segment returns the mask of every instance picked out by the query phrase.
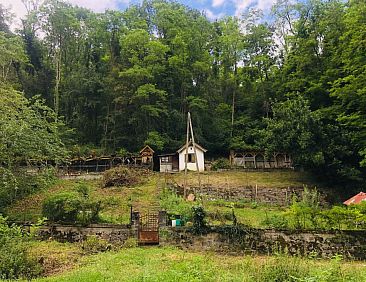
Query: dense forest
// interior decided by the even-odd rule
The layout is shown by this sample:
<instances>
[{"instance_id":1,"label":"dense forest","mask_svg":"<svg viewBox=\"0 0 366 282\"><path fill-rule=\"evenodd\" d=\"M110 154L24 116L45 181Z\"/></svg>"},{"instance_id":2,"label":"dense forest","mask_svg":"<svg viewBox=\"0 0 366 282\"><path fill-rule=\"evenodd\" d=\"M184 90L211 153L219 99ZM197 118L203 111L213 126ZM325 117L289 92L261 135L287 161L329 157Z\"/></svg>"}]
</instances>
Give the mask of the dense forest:
<instances>
[{"instance_id":1,"label":"dense forest","mask_svg":"<svg viewBox=\"0 0 366 282\"><path fill-rule=\"evenodd\" d=\"M294 157L296 164L314 172L331 183L354 188L364 186L366 159L366 2L362 0L312 0L295 3L288 0L278 0L268 17L257 10L249 10L240 17L227 17L211 22L204 13L175 2L163 0L148 0L122 11L109 11L98 13L57 0L36 1L26 0L27 16L22 21L22 28L14 32L9 29L10 13L0 5L0 160L3 165L12 166L16 160L24 158L45 158L60 159L69 154L82 154L91 148L104 153L121 153L137 151L146 143L158 151L176 150L184 141L186 114L191 111L196 138L214 156L227 156L230 149L251 149L288 152Z\"/></svg>"}]
</instances>

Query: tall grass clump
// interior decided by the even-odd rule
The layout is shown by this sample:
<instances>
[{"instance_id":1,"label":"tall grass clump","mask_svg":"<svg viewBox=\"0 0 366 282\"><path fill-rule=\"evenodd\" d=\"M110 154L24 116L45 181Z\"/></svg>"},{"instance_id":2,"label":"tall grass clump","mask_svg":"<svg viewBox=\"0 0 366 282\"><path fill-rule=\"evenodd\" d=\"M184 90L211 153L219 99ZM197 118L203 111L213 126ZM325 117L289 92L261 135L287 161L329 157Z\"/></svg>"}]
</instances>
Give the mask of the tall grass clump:
<instances>
[{"instance_id":1,"label":"tall grass clump","mask_svg":"<svg viewBox=\"0 0 366 282\"><path fill-rule=\"evenodd\" d=\"M162 209L166 210L169 214L180 215L181 217L185 222L192 221L193 217L192 209L192 205L190 202L186 202L184 199L168 189L164 189L160 195L160 205Z\"/></svg>"},{"instance_id":2,"label":"tall grass clump","mask_svg":"<svg viewBox=\"0 0 366 282\"><path fill-rule=\"evenodd\" d=\"M31 235L23 232L20 227L13 225L9 227L5 218L0 215L0 279L16 279L21 278L29 280L38 276L42 273L42 268L35 258L33 258L28 254L29 242L31 239Z\"/></svg>"}]
</instances>

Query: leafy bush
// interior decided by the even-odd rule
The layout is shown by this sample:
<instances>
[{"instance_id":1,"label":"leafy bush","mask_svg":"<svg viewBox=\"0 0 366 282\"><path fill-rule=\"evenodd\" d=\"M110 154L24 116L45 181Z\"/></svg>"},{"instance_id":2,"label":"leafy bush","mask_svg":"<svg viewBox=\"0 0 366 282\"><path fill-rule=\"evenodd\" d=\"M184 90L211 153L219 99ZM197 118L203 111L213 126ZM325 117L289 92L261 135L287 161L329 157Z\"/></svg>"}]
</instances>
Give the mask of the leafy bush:
<instances>
[{"instance_id":1,"label":"leafy bush","mask_svg":"<svg viewBox=\"0 0 366 282\"><path fill-rule=\"evenodd\" d=\"M220 158L216 160L212 163L212 170L224 169L228 169L232 167L231 166L229 160L225 158Z\"/></svg>"},{"instance_id":2,"label":"leafy bush","mask_svg":"<svg viewBox=\"0 0 366 282\"><path fill-rule=\"evenodd\" d=\"M85 225L98 221L98 216L101 209L101 202L89 199L89 189L85 184L81 184L78 188L79 193L75 192L65 192L54 195L48 198L43 204L43 215L52 221L55 221L71 223L79 223Z\"/></svg>"},{"instance_id":3,"label":"leafy bush","mask_svg":"<svg viewBox=\"0 0 366 282\"><path fill-rule=\"evenodd\" d=\"M15 176L10 170L0 167L0 211L8 205L16 198L16 194L19 186L18 187L18 182Z\"/></svg>"},{"instance_id":4,"label":"leafy bush","mask_svg":"<svg viewBox=\"0 0 366 282\"><path fill-rule=\"evenodd\" d=\"M41 170L38 174L34 175L29 175L22 171L17 171L15 172L5 168L0 167L0 211L15 201L23 198L30 194L34 193L40 190L48 187L56 181L55 172L54 168L45 168Z\"/></svg>"},{"instance_id":5,"label":"leafy bush","mask_svg":"<svg viewBox=\"0 0 366 282\"><path fill-rule=\"evenodd\" d=\"M322 220L320 214L320 195L316 189L311 190L305 187L302 194L302 198L299 200L295 197L292 204L288 210L285 215L288 219L289 225L297 229L318 228L321 226L320 221Z\"/></svg>"},{"instance_id":6,"label":"leafy bush","mask_svg":"<svg viewBox=\"0 0 366 282\"><path fill-rule=\"evenodd\" d=\"M202 234L206 233L208 228L207 225L205 218L206 217L206 213L203 207L201 206L194 206L193 208L192 206L193 216L193 225L192 229L193 233L198 234Z\"/></svg>"},{"instance_id":7,"label":"leafy bush","mask_svg":"<svg viewBox=\"0 0 366 282\"><path fill-rule=\"evenodd\" d=\"M192 210L192 205L188 202L184 201L184 199L171 191L167 189L166 189L161 193L160 198L160 206L171 214L180 215L184 222L186 222L191 221L193 217Z\"/></svg>"},{"instance_id":8,"label":"leafy bush","mask_svg":"<svg viewBox=\"0 0 366 282\"><path fill-rule=\"evenodd\" d=\"M305 189L302 200L294 199L293 203L284 215L288 221L288 226L297 229L366 229L366 203L361 203L356 205L344 206L334 206L330 209L326 210L322 210L319 206L319 194L316 190L310 191L312 190Z\"/></svg>"},{"instance_id":9,"label":"leafy bush","mask_svg":"<svg viewBox=\"0 0 366 282\"><path fill-rule=\"evenodd\" d=\"M104 172L103 179L103 187L120 186L127 186L127 187L136 185L140 184L144 182L149 173L147 170L137 169L130 168L122 166L120 166L108 170Z\"/></svg>"},{"instance_id":10,"label":"leafy bush","mask_svg":"<svg viewBox=\"0 0 366 282\"><path fill-rule=\"evenodd\" d=\"M22 232L21 228L14 225L10 227L7 225L5 217L4 219L0 214L0 279L16 279L21 278L30 279L36 277L40 275L42 271L41 267L36 260L28 255L27 251L30 235L26 234Z\"/></svg>"},{"instance_id":11,"label":"leafy bush","mask_svg":"<svg viewBox=\"0 0 366 282\"><path fill-rule=\"evenodd\" d=\"M43 204L43 215L47 217L48 219L52 221L71 222L75 222L77 218L80 207L80 202L79 195L74 192L63 192L65 193L60 193L47 198Z\"/></svg>"},{"instance_id":12,"label":"leafy bush","mask_svg":"<svg viewBox=\"0 0 366 282\"><path fill-rule=\"evenodd\" d=\"M288 222L284 216L278 215L273 215L271 216L266 216L265 220L261 223L269 228L282 229L287 229L288 227Z\"/></svg>"}]
</instances>

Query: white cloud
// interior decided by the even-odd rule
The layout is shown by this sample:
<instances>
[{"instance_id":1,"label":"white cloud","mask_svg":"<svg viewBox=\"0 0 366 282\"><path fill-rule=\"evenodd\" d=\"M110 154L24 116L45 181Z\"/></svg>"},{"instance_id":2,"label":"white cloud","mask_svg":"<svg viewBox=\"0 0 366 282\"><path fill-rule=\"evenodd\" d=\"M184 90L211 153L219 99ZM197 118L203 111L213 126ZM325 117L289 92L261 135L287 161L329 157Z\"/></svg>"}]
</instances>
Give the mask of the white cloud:
<instances>
[{"instance_id":1,"label":"white cloud","mask_svg":"<svg viewBox=\"0 0 366 282\"><path fill-rule=\"evenodd\" d=\"M264 12L268 12L276 1L277 0L232 0L234 4L235 8L235 16L237 16L239 17L244 11L250 7L254 7L253 8L262 10Z\"/></svg>"},{"instance_id":2,"label":"white cloud","mask_svg":"<svg viewBox=\"0 0 366 282\"><path fill-rule=\"evenodd\" d=\"M225 2L225 0L213 0L212 3L212 7L217 7L222 6Z\"/></svg>"},{"instance_id":3,"label":"white cloud","mask_svg":"<svg viewBox=\"0 0 366 282\"><path fill-rule=\"evenodd\" d=\"M259 0L257 4L257 8L263 10L261 11L266 11L270 10L275 3L277 1L273 0Z\"/></svg>"},{"instance_id":4,"label":"white cloud","mask_svg":"<svg viewBox=\"0 0 366 282\"><path fill-rule=\"evenodd\" d=\"M120 3L124 4L128 4L130 0L68 0L68 2L74 5L87 8L92 10L96 12L102 12L108 9L114 9L114 10L118 9L118 4Z\"/></svg>"},{"instance_id":5,"label":"white cloud","mask_svg":"<svg viewBox=\"0 0 366 282\"><path fill-rule=\"evenodd\" d=\"M220 13L216 14L209 9L204 9L206 10L203 10L207 17L209 19L213 21L217 19L219 19L225 15L224 13Z\"/></svg>"},{"instance_id":6,"label":"white cloud","mask_svg":"<svg viewBox=\"0 0 366 282\"><path fill-rule=\"evenodd\" d=\"M12 19L11 28L13 31L16 28L20 27L20 18L24 17L26 14L26 9L24 5L21 0L1 0L1 4L7 9L10 9L10 12L14 14L15 16L16 17Z\"/></svg>"},{"instance_id":7,"label":"white cloud","mask_svg":"<svg viewBox=\"0 0 366 282\"><path fill-rule=\"evenodd\" d=\"M127 5L129 4L130 0L67 0L69 3L90 9L96 12L102 12L108 9L118 9L118 4L122 4ZM27 12L25 7L21 0L0 0L0 2L5 8L9 8L12 13L15 14L15 18L14 18L11 26L12 30L19 28L21 23L20 19L24 17Z\"/></svg>"}]
</instances>

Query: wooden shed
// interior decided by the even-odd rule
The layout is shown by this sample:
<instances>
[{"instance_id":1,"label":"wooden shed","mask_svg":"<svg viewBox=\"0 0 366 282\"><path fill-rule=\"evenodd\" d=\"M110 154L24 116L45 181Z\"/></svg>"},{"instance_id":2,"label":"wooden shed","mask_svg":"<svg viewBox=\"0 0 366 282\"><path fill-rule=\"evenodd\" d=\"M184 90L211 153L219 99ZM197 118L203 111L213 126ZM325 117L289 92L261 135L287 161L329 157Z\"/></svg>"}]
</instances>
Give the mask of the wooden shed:
<instances>
[{"instance_id":1,"label":"wooden shed","mask_svg":"<svg viewBox=\"0 0 366 282\"><path fill-rule=\"evenodd\" d=\"M141 158L141 164L144 165L148 165L153 164L153 156L155 152L154 151L150 146L146 145L145 147L140 150L139 154Z\"/></svg>"}]
</instances>

